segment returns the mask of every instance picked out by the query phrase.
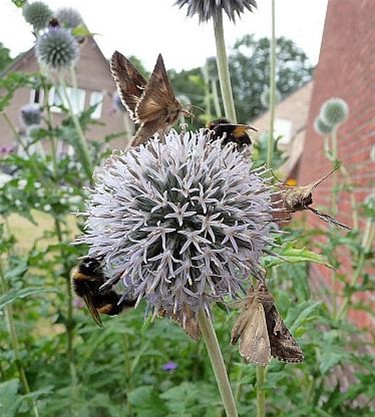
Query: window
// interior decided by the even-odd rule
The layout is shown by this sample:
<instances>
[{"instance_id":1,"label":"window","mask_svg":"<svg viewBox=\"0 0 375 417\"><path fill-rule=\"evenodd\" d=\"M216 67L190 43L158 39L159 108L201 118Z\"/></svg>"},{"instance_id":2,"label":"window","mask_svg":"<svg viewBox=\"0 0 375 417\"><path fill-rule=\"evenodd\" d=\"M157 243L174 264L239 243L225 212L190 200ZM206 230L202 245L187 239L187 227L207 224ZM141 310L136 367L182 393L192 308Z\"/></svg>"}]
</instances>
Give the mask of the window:
<instances>
[{"instance_id":1,"label":"window","mask_svg":"<svg viewBox=\"0 0 375 417\"><path fill-rule=\"evenodd\" d=\"M70 107L68 106L68 99L74 114L79 114L84 110L85 98L85 91L81 89L76 89L68 87L66 89L66 94L69 98L66 98L64 91L62 87L52 87L49 92L49 97L48 99L49 103L52 107L52 111L59 113L61 113L61 108L57 107L62 105L66 108Z\"/></svg>"},{"instance_id":2,"label":"window","mask_svg":"<svg viewBox=\"0 0 375 417\"><path fill-rule=\"evenodd\" d=\"M30 103L33 104L38 104L42 105L43 104L44 92L42 89L36 88L38 89L31 89L30 94Z\"/></svg>"},{"instance_id":3,"label":"window","mask_svg":"<svg viewBox=\"0 0 375 417\"><path fill-rule=\"evenodd\" d=\"M90 97L90 101L89 103L90 107L96 105L97 105L94 111L90 116L94 119L98 119L101 117L103 104L103 97L104 99L103 93L98 91L95 91L91 93Z\"/></svg>"}]
</instances>

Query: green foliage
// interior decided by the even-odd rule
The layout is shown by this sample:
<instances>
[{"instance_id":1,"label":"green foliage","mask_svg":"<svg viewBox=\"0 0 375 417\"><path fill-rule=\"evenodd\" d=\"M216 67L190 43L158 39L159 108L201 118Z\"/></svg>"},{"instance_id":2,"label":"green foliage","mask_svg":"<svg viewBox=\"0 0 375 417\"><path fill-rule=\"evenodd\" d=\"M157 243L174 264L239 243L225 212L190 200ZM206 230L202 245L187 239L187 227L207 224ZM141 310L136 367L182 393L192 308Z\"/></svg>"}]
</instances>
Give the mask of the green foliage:
<instances>
[{"instance_id":1,"label":"green foliage","mask_svg":"<svg viewBox=\"0 0 375 417\"><path fill-rule=\"evenodd\" d=\"M0 212L3 219L0 230L0 413L2 417L33 416L33 403L41 416L56 417L165 417L222 417L222 404L203 341L195 343L173 322L166 319L144 320L144 305L119 317L103 317L104 329L97 328L86 310L73 298L70 280L70 271L87 250L70 244L83 225L80 218L72 219L71 212L84 211L85 187L89 185L81 162L76 127L67 109L61 106L62 124L52 125L48 120L48 107L42 108L46 123L31 137L33 144L66 144L74 146L72 155L30 154L30 144L19 154L10 154L0 159L0 168L10 168L12 173L10 180L0 186ZM311 294L308 275L311 262L339 268L338 252L344 247L351 253L354 268L360 275L373 260L372 248L362 245L358 231L344 235L333 230L323 232L294 229L277 237L276 257L269 256L264 259L269 275L269 285L279 311L304 351L305 362L298 365L287 365L273 360L268 368L266 381L267 415L276 417L371 416L370 399L374 397L374 385L371 377L372 359L367 352L367 335L348 321L346 311L340 315L328 308L316 294ZM241 415L256 415L256 375L254 366L243 362L236 347L230 345L230 332L239 311L213 307L214 322ZM280 41L280 61L285 63L285 68L281 68L279 90L284 94L308 79L309 74L304 57L287 41ZM48 89L50 85L42 75L11 74L0 80L0 87L5 89L5 96L0 99L0 111L4 111L19 87ZM204 85L200 69L170 74L177 94L187 94L195 105L204 103ZM257 43L251 38L246 38L235 47L234 56L240 64L245 57L252 56L256 64L247 64L246 71L254 72L262 91L261 67L265 64L267 43L261 40ZM363 273L363 279L354 281L337 274L343 288L341 295L353 309L364 311L366 307L355 303L354 295L374 288L369 275ZM102 140L88 144L93 165L98 166L108 154L110 141L123 132L115 132ZM249 79L237 65L238 88L236 97L240 104L255 103L249 111L254 113L260 94L255 99L247 98ZM24 245L28 232L16 233L18 215L38 225L40 233L29 245ZM254 157L260 165L266 158L266 138L254 146ZM94 122L90 116L94 110L94 106L79 116L79 123L85 133ZM373 203L369 200L363 207L362 217L374 215ZM285 161L275 145L274 162L276 168ZM324 245L312 248L311 241L316 235L325 238ZM286 63L291 58L300 75L291 75ZM177 369L169 372L162 368L169 360L177 363ZM22 378L23 369L30 387L30 392L26 391ZM343 375L348 375L354 381L345 387ZM50 220L47 226L40 223L41 216ZM17 343L10 336L12 325ZM254 47L251 55L245 55Z\"/></svg>"},{"instance_id":2,"label":"green foliage","mask_svg":"<svg viewBox=\"0 0 375 417\"><path fill-rule=\"evenodd\" d=\"M10 65L11 61L12 63L12 59L10 56L10 50L4 46L2 42L0 42L0 72Z\"/></svg>"},{"instance_id":3,"label":"green foliage","mask_svg":"<svg viewBox=\"0 0 375 417\"><path fill-rule=\"evenodd\" d=\"M267 105L262 104L261 97L269 81L269 39L263 38L257 40L251 35L246 35L237 41L229 54L229 61L234 99L239 122L245 123L257 116L263 111L267 110ZM281 99L299 88L312 78L312 68L305 53L287 38L281 37L277 41L276 87ZM205 101L205 84L201 68L196 68L187 71L183 70L179 72L170 71L171 80L176 93L188 96L191 102L207 111ZM217 70L214 59L210 59L208 66L209 80L217 80ZM198 113L201 125L207 122L202 114ZM213 108L212 90L210 94L211 107ZM223 114L216 114L212 118L223 117Z\"/></svg>"}]
</instances>

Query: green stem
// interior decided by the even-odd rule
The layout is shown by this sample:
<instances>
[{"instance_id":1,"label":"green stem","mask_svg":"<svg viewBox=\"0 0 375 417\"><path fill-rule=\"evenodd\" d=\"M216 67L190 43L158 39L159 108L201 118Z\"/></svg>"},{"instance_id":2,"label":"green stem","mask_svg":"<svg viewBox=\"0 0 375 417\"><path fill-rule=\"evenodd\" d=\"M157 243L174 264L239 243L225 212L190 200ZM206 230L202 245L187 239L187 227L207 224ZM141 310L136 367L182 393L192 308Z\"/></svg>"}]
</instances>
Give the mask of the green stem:
<instances>
[{"instance_id":1,"label":"green stem","mask_svg":"<svg viewBox=\"0 0 375 417\"><path fill-rule=\"evenodd\" d=\"M267 164L268 168L272 168L272 164L274 145L274 127L275 113L276 81L276 47L275 24L275 0L272 0L271 32L270 51L270 90L269 88L270 95L269 99L270 119L269 133L268 137L267 150Z\"/></svg>"},{"instance_id":2,"label":"green stem","mask_svg":"<svg viewBox=\"0 0 375 417\"><path fill-rule=\"evenodd\" d=\"M52 151L52 158L54 173L55 179L57 176L58 171L57 162L57 152L56 139L52 131L53 129L53 125L50 104L49 106L48 100L48 96L49 92L48 87L44 81L43 84L43 88L46 105L47 113L47 122L48 130Z\"/></svg>"},{"instance_id":3,"label":"green stem","mask_svg":"<svg viewBox=\"0 0 375 417\"><path fill-rule=\"evenodd\" d=\"M212 117L210 94L210 87L209 89L210 83L208 67L209 62L207 59L205 64L202 68L202 73L204 81L204 87L205 95L204 93L205 110L207 121L211 121Z\"/></svg>"},{"instance_id":4,"label":"green stem","mask_svg":"<svg viewBox=\"0 0 375 417\"><path fill-rule=\"evenodd\" d=\"M265 391L264 386L266 378L266 367L261 366L257 366L256 370L257 382L257 389L256 387L257 394L257 417L265 417Z\"/></svg>"},{"instance_id":5,"label":"green stem","mask_svg":"<svg viewBox=\"0 0 375 417\"><path fill-rule=\"evenodd\" d=\"M357 267L354 272L350 285L354 287L357 283L362 273L363 269L365 265L366 258L366 254L372 246L375 238L375 225L369 218L367 221L366 227L363 233L364 239L363 237L361 252L358 259ZM347 296L341 305L337 313L336 317L339 321L347 312L351 300L351 296Z\"/></svg>"},{"instance_id":6,"label":"green stem","mask_svg":"<svg viewBox=\"0 0 375 417\"><path fill-rule=\"evenodd\" d=\"M206 345L212 366L219 389L226 413L227 417L238 417L236 406L223 359L218 341L211 320L203 309L201 309L198 314L198 320L202 335Z\"/></svg>"},{"instance_id":7,"label":"green stem","mask_svg":"<svg viewBox=\"0 0 375 417\"><path fill-rule=\"evenodd\" d=\"M88 179L91 183L92 177L92 165L86 140L85 136L79 121L76 115L73 110L67 91L65 81L63 75L60 73L58 77L63 92L64 98L68 106L69 114L72 120L76 130L77 134L77 148L84 169Z\"/></svg>"},{"instance_id":8,"label":"green stem","mask_svg":"<svg viewBox=\"0 0 375 417\"><path fill-rule=\"evenodd\" d=\"M223 18L221 8L213 19L214 25L214 29L216 45L218 70L221 89L226 117L233 123L237 122L233 96L232 91L228 62L225 43L223 23Z\"/></svg>"},{"instance_id":9,"label":"green stem","mask_svg":"<svg viewBox=\"0 0 375 417\"><path fill-rule=\"evenodd\" d=\"M242 390L243 384L241 383L243 371L243 367L241 367L239 373L238 377L237 375L237 380L239 381L236 388L234 396L235 396L235 401L238 403L240 401L242 393Z\"/></svg>"},{"instance_id":10,"label":"green stem","mask_svg":"<svg viewBox=\"0 0 375 417\"><path fill-rule=\"evenodd\" d=\"M18 338L15 326L12 306L13 305L9 304L5 306L5 316L7 323L10 335L11 342L14 354L15 362L18 371L21 384L25 395L30 394L30 389L24 368L23 367L20 358L20 350L19 345ZM0 264L0 274L1 286L5 292L7 287L6 283L5 276L1 263ZM31 397L28 400L35 416L35 417L39 417L39 413L35 402Z\"/></svg>"},{"instance_id":11,"label":"green stem","mask_svg":"<svg viewBox=\"0 0 375 417\"><path fill-rule=\"evenodd\" d=\"M69 276L65 276L66 284L66 288L68 299L67 324L66 328L67 332L67 352L72 373L72 379L74 380L76 374L75 369L74 359L73 340L74 335L73 308L73 299L71 281ZM63 236L60 221L57 217L54 217L55 228L59 244L63 244ZM64 272L68 273L69 267L65 261L63 262ZM61 254L62 259L65 259L65 255L62 249Z\"/></svg>"},{"instance_id":12,"label":"green stem","mask_svg":"<svg viewBox=\"0 0 375 417\"><path fill-rule=\"evenodd\" d=\"M211 82L212 95L214 104L215 112L217 117L220 117L221 113L221 108L220 103L218 90L217 85L217 81L216 79L212 79Z\"/></svg>"},{"instance_id":13,"label":"green stem","mask_svg":"<svg viewBox=\"0 0 375 417\"><path fill-rule=\"evenodd\" d=\"M124 334L123 338L124 344L124 356L125 372L127 380L126 383L126 389L127 393L133 391L132 390L131 379L131 368L132 368L130 359L129 350L129 338L127 334ZM126 394L126 403L128 414L130 417L132 414L132 410L131 401L130 403L128 394Z\"/></svg>"}]
</instances>

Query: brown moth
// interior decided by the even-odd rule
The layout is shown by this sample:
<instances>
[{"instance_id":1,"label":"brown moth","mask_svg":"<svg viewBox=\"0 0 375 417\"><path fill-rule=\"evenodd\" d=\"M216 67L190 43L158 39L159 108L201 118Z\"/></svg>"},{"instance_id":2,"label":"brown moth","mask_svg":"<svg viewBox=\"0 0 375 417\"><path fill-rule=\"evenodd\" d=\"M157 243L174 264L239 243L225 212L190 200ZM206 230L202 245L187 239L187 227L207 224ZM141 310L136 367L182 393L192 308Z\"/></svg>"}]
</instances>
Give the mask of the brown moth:
<instances>
[{"instance_id":1,"label":"brown moth","mask_svg":"<svg viewBox=\"0 0 375 417\"><path fill-rule=\"evenodd\" d=\"M325 213L319 211L311 206L313 202L312 195L313 190L340 167L338 166L316 181L304 186L291 186L285 185L279 186L281 194L283 208L286 209L287 213L291 213L304 210L309 210L325 222L342 228L347 230L351 230L351 228Z\"/></svg>"},{"instance_id":2,"label":"brown moth","mask_svg":"<svg viewBox=\"0 0 375 417\"><path fill-rule=\"evenodd\" d=\"M255 291L251 286L243 308L232 330L231 343L234 344L240 339L240 343L239 352L247 361L260 366L266 366L271 361L271 356L281 361L291 363L300 363L305 359L301 349L282 320L274 304L274 300L264 283L260 283Z\"/></svg>"},{"instance_id":3,"label":"brown moth","mask_svg":"<svg viewBox=\"0 0 375 417\"><path fill-rule=\"evenodd\" d=\"M173 92L164 64L161 54L158 56L156 64L148 82L148 84L144 78L129 60L117 51L112 56L110 64L111 72L116 84L121 101L128 111L130 116L134 122L140 125L136 133L131 140L132 147L143 143L155 133L162 134L177 121L180 114L191 115L178 101Z\"/></svg>"},{"instance_id":4,"label":"brown moth","mask_svg":"<svg viewBox=\"0 0 375 417\"><path fill-rule=\"evenodd\" d=\"M183 329L186 334L196 341L199 340L201 334L198 322L196 317L194 313L190 308L191 307L184 306L181 311L172 314L168 314L164 308L160 309L157 313L157 317L169 317L174 321Z\"/></svg>"}]
</instances>

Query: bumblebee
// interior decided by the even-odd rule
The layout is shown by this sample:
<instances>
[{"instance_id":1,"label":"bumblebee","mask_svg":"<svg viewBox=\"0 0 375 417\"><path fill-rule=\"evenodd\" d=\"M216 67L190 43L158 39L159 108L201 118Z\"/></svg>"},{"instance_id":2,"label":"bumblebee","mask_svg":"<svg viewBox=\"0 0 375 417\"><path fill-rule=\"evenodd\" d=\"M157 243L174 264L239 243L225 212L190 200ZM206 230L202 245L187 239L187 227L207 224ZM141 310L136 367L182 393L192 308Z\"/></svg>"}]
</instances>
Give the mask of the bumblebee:
<instances>
[{"instance_id":1,"label":"bumblebee","mask_svg":"<svg viewBox=\"0 0 375 417\"><path fill-rule=\"evenodd\" d=\"M124 298L113 289L113 285L102 287L106 280L105 276L102 269L101 264L97 259L89 257L85 257L81 263L72 273L72 281L73 289L76 295L84 300L94 321L99 327L103 327L102 321L99 314L116 315L120 313L124 310L135 306L136 302L135 300Z\"/></svg>"},{"instance_id":2,"label":"bumblebee","mask_svg":"<svg viewBox=\"0 0 375 417\"><path fill-rule=\"evenodd\" d=\"M223 146L230 142L236 143L238 150L242 150L244 146L248 146L252 144L251 138L248 133L248 129L249 130L257 131L258 130L250 125L244 124L235 124L224 118L220 118L212 121L207 124L207 129L209 129L210 139L213 141L218 139L223 138Z\"/></svg>"}]
</instances>

